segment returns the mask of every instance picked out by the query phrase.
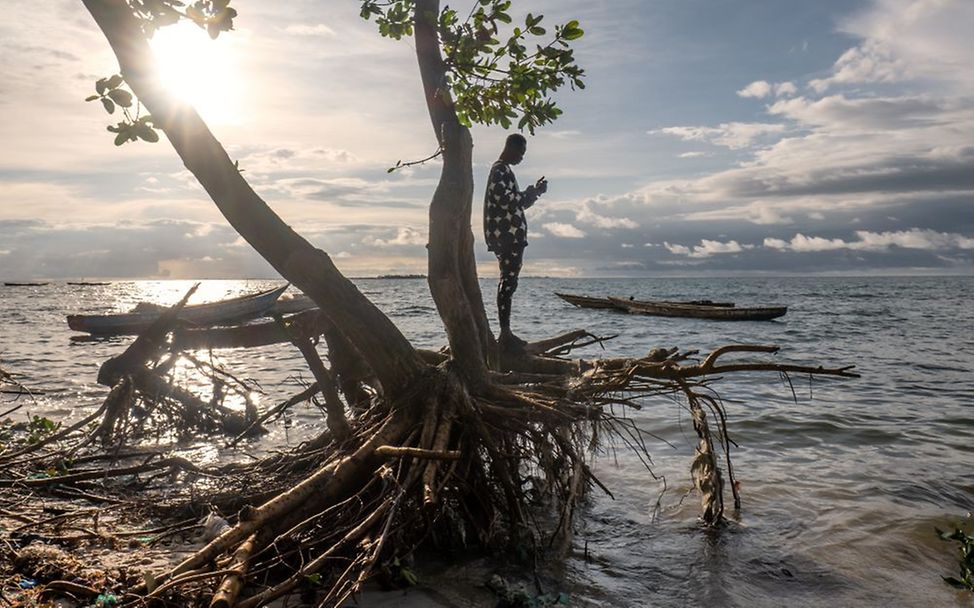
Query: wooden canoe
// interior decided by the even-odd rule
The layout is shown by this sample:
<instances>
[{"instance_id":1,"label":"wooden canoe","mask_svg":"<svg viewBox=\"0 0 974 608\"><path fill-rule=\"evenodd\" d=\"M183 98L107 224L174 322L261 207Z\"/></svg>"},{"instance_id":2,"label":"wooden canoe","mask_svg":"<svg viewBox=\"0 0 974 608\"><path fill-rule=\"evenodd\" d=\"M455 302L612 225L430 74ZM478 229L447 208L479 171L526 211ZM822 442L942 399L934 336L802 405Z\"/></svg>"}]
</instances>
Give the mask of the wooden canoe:
<instances>
[{"instance_id":1,"label":"wooden canoe","mask_svg":"<svg viewBox=\"0 0 974 608\"><path fill-rule=\"evenodd\" d=\"M48 282L5 282L4 285L10 287L25 287L30 286L34 287L39 286L45 286L49 284Z\"/></svg>"},{"instance_id":2,"label":"wooden canoe","mask_svg":"<svg viewBox=\"0 0 974 608\"><path fill-rule=\"evenodd\" d=\"M557 296L569 303L581 308L610 309L616 309L624 312L628 312L628 308L620 306L613 301L619 301L621 302L628 301L621 298L603 297L595 297L572 294L566 294L556 292ZM707 307L732 308L736 305L731 302L716 302L709 300L695 300L682 302L672 301L654 301L658 304L689 305Z\"/></svg>"},{"instance_id":3,"label":"wooden canoe","mask_svg":"<svg viewBox=\"0 0 974 608\"><path fill-rule=\"evenodd\" d=\"M771 320L787 314L787 307L730 307L708 306L662 302L627 300L609 297L608 299L618 308L634 314L668 317L679 317L729 321Z\"/></svg>"},{"instance_id":4,"label":"wooden canoe","mask_svg":"<svg viewBox=\"0 0 974 608\"><path fill-rule=\"evenodd\" d=\"M567 302L575 306L584 308L605 309L617 309L616 305L606 297L595 297L571 294L560 293L556 292L555 295Z\"/></svg>"},{"instance_id":5,"label":"wooden canoe","mask_svg":"<svg viewBox=\"0 0 974 608\"><path fill-rule=\"evenodd\" d=\"M219 301L184 307L179 316L182 325L189 326L207 327L237 323L262 316L270 309L289 285L257 293ZM68 315L67 320L69 327L74 330L99 335L130 335L139 334L158 318L164 308L129 313L106 315Z\"/></svg>"}]
</instances>

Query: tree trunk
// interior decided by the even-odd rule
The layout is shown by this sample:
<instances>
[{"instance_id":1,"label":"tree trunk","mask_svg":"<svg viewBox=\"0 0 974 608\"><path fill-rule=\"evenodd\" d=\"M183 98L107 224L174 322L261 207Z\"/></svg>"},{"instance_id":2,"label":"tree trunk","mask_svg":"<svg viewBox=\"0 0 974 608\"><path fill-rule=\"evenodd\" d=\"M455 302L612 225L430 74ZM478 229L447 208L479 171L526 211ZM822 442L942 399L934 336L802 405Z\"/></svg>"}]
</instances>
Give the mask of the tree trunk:
<instances>
[{"instance_id":1,"label":"tree trunk","mask_svg":"<svg viewBox=\"0 0 974 608\"><path fill-rule=\"evenodd\" d=\"M472 155L472 140L469 130L459 123L447 85L446 68L441 53L437 30L439 0L417 0L414 25L417 56L427 105L435 136L442 150L443 166L439 183L430 205L428 259L429 284L434 301L445 326L452 355L462 376L475 387L487 382L487 357L493 342L477 277L473 248L474 239L470 225L473 194Z\"/></svg>"},{"instance_id":2,"label":"tree trunk","mask_svg":"<svg viewBox=\"0 0 974 608\"><path fill-rule=\"evenodd\" d=\"M118 59L121 73L132 90L153 116L153 123L163 130L187 168L192 172L230 223L279 273L309 296L350 341L356 345L376 374L385 391L397 392L406 388L426 367L416 352L394 324L380 311L346 278L340 273L326 253L314 247L282 221L253 190L193 108L177 102L166 92L156 74L154 57L139 23L124 0L82 0L106 37Z\"/></svg>"}]
</instances>

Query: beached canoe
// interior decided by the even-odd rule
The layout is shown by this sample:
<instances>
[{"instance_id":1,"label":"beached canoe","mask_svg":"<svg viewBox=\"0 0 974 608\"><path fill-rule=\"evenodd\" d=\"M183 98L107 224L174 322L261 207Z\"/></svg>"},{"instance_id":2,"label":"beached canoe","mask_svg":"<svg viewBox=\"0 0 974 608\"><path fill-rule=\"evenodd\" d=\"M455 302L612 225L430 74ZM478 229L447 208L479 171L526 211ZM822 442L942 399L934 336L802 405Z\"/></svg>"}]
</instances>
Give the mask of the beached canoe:
<instances>
[{"instance_id":1,"label":"beached canoe","mask_svg":"<svg viewBox=\"0 0 974 608\"><path fill-rule=\"evenodd\" d=\"M674 317L695 318L728 321L740 321L771 320L787 314L787 307L737 307L705 306L689 304L632 300L626 300L609 297L608 299L618 308L633 314L637 314L666 317Z\"/></svg>"},{"instance_id":2,"label":"beached canoe","mask_svg":"<svg viewBox=\"0 0 974 608\"><path fill-rule=\"evenodd\" d=\"M621 298L601 297L595 297L572 294L565 294L556 292L557 296L569 303L581 308L610 309L616 309L624 312L628 312L627 308L618 306L613 300L625 301ZM671 301L657 301L653 303L662 304L691 305L709 307L734 308L735 304L731 302L714 302L710 300L696 300L683 302Z\"/></svg>"},{"instance_id":3,"label":"beached canoe","mask_svg":"<svg viewBox=\"0 0 974 608\"><path fill-rule=\"evenodd\" d=\"M204 304L185 306L178 316L183 326L209 327L237 323L262 316L268 312L288 286L285 286L262 292ZM104 315L68 315L67 319L69 327L74 330L99 335L130 335L140 333L159 317L165 307L142 307L150 309L131 313Z\"/></svg>"}]
</instances>

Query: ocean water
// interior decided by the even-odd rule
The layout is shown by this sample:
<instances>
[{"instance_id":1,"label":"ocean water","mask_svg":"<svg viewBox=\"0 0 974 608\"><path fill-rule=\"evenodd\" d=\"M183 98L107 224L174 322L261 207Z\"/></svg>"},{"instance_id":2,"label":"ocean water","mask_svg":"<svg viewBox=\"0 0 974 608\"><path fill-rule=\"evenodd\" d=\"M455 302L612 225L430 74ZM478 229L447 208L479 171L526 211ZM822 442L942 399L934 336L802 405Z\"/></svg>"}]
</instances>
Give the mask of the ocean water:
<instances>
[{"instance_id":1,"label":"ocean water","mask_svg":"<svg viewBox=\"0 0 974 608\"><path fill-rule=\"evenodd\" d=\"M974 498L974 277L791 278L628 279L624 280L523 278L515 299L514 326L520 336L534 340L579 327L618 338L575 353L587 357L638 355L661 345L706 351L728 343L776 344L783 348L774 360L830 366L856 365L862 379L791 377L791 384L768 372L728 376L715 386L726 406L743 506L731 526L715 535L697 524L698 502L691 489L688 469L695 442L688 414L680 403L666 398L648 400L629 416L660 439L648 440L655 475L665 477L665 490L623 446L607 446L594 468L615 499L595 491L584 505L571 555L558 567L575 606L973 606L974 598L945 586L940 575L957 575L956 545L939 541L933 530L969 520ZM100 405L107 390L94 382L100 362L124 349L131 338L91 343L72 343L64 318L67 313L127 311L139 300L174 303L191 283L177 281L138 281L99 286L0 287L0 365L31 387L49 391L14 414L76 419ZM554 291L668 300L707 298L747 305L788 305L788 315L773 322L725 322L647 317L573 308L554 296ZM356 283L418 346L439 347L445 340L424 280L364 279ZM299 390L297 378L310 379L300 355L286 344L246 351L216 350L214 357L237 375L257 380L264 392L258 399L267 408ZM272 448L295 442L322 424L320 415L309 408L296 411L288 427L278 424L261 444ZM268 281L204 281L194 301L217 299L270 286ZM0 412L13 405L11 396L0 395ZM491 300L494 285L485 279L483 292Z\"/></svg>"}]
</instances>

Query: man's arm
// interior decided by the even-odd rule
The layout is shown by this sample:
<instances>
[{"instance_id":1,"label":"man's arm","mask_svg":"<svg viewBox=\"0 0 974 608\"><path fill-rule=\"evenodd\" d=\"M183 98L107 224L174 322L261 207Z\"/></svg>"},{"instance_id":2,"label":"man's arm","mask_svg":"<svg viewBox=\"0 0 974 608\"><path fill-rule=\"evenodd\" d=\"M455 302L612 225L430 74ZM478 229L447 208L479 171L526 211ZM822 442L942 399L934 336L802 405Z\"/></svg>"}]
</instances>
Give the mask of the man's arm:
<instances>
[{"instance_id":1,"label":"man's arm","mask_svg":"<svg viewBox=\"0 0 974 608\"><path fill-rule=\"evenodd\" d=\"M530 208L547 188L547 182L542 178L535 184L530 186L522 192L517 189L516 179L509 167L503 166L491 174L491 187L493 192L500 190L501 199L497 204L507 207L518 207L525 209Z\"/></svg>"}]
</instances>

